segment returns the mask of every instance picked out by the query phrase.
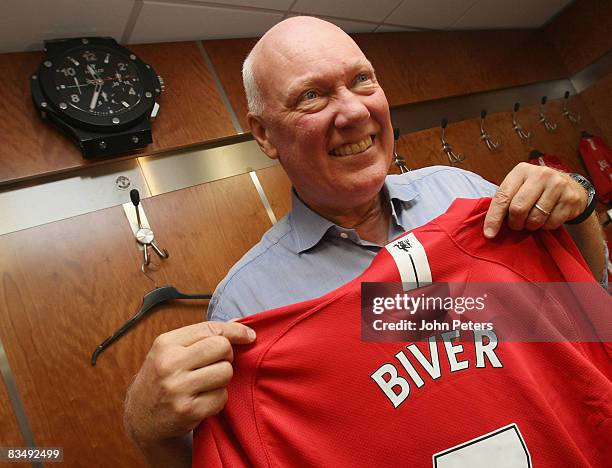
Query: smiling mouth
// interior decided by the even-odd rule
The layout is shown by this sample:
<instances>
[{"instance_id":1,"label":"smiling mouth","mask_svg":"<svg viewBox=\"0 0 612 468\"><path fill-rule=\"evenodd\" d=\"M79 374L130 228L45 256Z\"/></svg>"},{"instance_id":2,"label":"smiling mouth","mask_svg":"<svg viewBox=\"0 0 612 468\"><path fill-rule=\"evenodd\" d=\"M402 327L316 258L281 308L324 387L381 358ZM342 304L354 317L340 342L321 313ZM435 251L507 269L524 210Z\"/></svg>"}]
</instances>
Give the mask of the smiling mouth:
<instances>
[{"instance_id":1,"label":"smiling mouth","mask_svg":"<svg viewBox=\"0 0 612 468\"><path fill-rule=\"evenodd\" d=\"M368 137L356 143L348 144L336 148L329 152L330 155L337 156L345 156L357 154L365 151L371 147L373 143L375 136L368 136Z\"/></svg>"}]
</instances>

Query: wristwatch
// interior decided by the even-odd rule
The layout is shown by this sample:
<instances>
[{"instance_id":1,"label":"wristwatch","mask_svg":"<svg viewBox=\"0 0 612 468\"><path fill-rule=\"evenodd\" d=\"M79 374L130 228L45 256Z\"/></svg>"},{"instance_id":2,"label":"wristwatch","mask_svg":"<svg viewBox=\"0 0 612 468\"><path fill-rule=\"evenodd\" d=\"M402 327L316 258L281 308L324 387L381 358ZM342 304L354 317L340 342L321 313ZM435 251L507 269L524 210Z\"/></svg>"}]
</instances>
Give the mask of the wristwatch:
<instances>
[{"instance_id":1,"label":"wristwatch","mask_svg":"<svg viewBox=\"0 0 612 468\"><path fill-rule=\"evenodd\" d=\"M590 181L581 175L576 173L567 174L582 186L586 190L588 197L587 201L587 205L583 213L579 215L575 218L571 220L565 222L565 224L572 225L578 224L584 221L592 214L595 209L597 202L595 195L596 195L596 191Z\"/></svg>"},{"instance_id":2,"label":"wristwatch","mask_svg":"<svg viewBox=\"0 0 612 468\"><path fill-rule=\"evenodd\" d=\"M88 37L45 41L46 54L38 70L31 78L31 87L33 102L43 118L48 120L77 143L85 158L123 153L142 148L152 142L150 119L156 115L159 107L156 100L163 91L164 83L151 66L143 62L130 50L120 45L111 37Z\"/></svg>"}]
</instances>

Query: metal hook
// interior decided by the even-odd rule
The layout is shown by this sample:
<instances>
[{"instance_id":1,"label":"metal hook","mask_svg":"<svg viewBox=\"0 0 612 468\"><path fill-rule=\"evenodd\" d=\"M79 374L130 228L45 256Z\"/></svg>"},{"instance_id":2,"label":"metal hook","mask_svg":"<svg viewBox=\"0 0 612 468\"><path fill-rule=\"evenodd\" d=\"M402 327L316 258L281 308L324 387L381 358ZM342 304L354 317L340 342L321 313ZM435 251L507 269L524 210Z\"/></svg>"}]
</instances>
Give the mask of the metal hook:
<instances>
[{"instance_id":1,"label":"metal hook","mask_svg":"<svg viewBox=\"0 0 612 468\"><path fill-rule=\"evenodd\" d=\"M397 142L399 138L400 134L400 129L396 127L394 129L394 146L393 148L394 162L398 167L400 169L400 173L405 173L411 170L406 166L405 159L397 154Z\"/></svg>"},{"instance_id":2,"label":"metal hook","mask_svg":"<svg viewBox=\"0 0 612 468\"><path fill-rule=\"evenodd\" d=\"M541 100L539 116L539 121L543 124L547 131L552 132L556 131L558 126L556 123L553 123L548 120L544 112L544 107L547 101L547 96L543 96Z\"/></svg>"},{"instance_id":3,"label":"metal hook","mask_svg":"<svg viewBox=\"0 0 612 468\"><path fill-rule=\"evenodd\" d=\"M155 289L156 287L157 289L157 284L155 279L149 275L146 271L145 265L144 262L141 266L141 270L144 275L153 283Z\"/></svg>"},{"instance_id":4,"label":"metal hook","mask_svg":"<svg viewBox=\"0 0 612 468\"><path fill-rule=\"evenodd\" d=\"M580 122L581 121L581 117L579 114L573 113L569 110L567 105L569 100L570 92L566 91L564 95L564 98L562 115L566 117L571 123L576 124Z\"/></svg>"},{"instance_id":5,"label":"metal hook","mask_svg":"<svg viewBox=\"0 0 612 468\"><path fill-rule=\"evenodd\" d=\"M481 112L480 129L480 140L484 141L489 150L494 151L500 148L502 144L501 140L495 141L493 140L492 136L485 131L484 126L485 119L487 114L486 110L483 109Z\"/></svg>"},{"instance_id":6,"label":"metal hook","mask_svg":"<svg viewBox=\"0 0 612 468\"><path fill-rule=\"evenodd\" d=\"M138 226L138 230L135 235L137 240L143 247L143 266L149 266L151 259L148 250L150 245L160 258L166 259L170 256L166 249L161 249L156 245L153 231L150 228L142 226L139 208L140 196L137 189L132 189L130 192L130 198L136 210L136 214Z\"/></svg>"},{"instance_id":7,"label":"metal hook","mask_svg":"<svg viewBox=\"0 0 612 468\"><path fill-rule=\"evenodd\" d=\"M512 120L513 128L519 136L521 140L525 141L531 139L531 132L523 130L522 126L518 123L517 116L518 111L520 107L520 102L515 102L512 115Z\"/></svg>"},{"instance_id":8,"label":"metal hook","mask_svg":"<svg viewBox=\"0 0 612 468\"><path fill-rule=\"evenodd\" d=\"M441 124L441 140L442 146L441 150L446 154L449 160L450 164L453 164L461 162L465 160L465 157L458 153L453 152L451 145L445 140L445 130L448 123L446 119L442 119Z\"/></svg>"}]
</instances>

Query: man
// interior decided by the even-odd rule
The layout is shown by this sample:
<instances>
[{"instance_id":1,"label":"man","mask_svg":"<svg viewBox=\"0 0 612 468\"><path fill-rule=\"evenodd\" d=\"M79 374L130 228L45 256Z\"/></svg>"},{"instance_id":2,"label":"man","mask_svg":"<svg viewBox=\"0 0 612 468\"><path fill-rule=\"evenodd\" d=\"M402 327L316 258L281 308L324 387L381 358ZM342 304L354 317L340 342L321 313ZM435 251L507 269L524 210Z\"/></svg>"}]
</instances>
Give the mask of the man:
<instances>
[{"instance_id":1,"label":"man","mask_svg":"<svg viewBox=\"0 0 612 468\"><path fill-rule=\"evenodd\" d=\"M403 232L423 224L445 211L455 197L495 196L484 223L485 236L494 238L506 216L511 229L553 229L583 213L588 198L585 190L568 176L547 168L519 163L497 189L477 175L451 168L429 168L385 180L392 156L393 136L388 103L370 63L349 36L331 23L308 17L294 17L277 24L262 37L245 62L243 74L249 106L248 119L251 131L265 155L279 160L294 186L292 213L272 228L260 243L239 262L218 287L209 312L212 319L228 320L321 295L360 274L382 245ZM125 427L153 466L188 466L190 461L190 432L203 419L220 411L227 401L226 387L232 377L232 346L254 342L255 331L235 322L208 321L169 332L157 338L128 392L125 406ZM592 271L601 273L605 267L603 243L597 220L593 217L575 227L572 233Z\"/></svg>"}]
</instances>

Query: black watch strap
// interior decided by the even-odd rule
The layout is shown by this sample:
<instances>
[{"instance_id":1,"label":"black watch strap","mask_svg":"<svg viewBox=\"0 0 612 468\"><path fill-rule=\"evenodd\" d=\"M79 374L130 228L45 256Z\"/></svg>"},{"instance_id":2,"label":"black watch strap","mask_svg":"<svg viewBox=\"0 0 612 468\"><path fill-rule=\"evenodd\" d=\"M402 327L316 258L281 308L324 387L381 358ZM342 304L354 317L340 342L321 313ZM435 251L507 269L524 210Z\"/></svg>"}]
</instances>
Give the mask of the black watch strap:
<instances>
[{"instance_id":1,"label":"black watch strap","mask_svg":"<svg viewBox=\"0 0 612 468\"><path fill-rule=\"evenodd\" d=\"M571 177L583 187L587 193L588 197L587 201L587 205L585 209L581 214L574 218L565 222L566 225L574 225L579 224L583 222L590 217L590 215L594 212L597 202L595 189L588 179L579 174L569 174L570 178Z\"/></svg>"}]
</instances>

